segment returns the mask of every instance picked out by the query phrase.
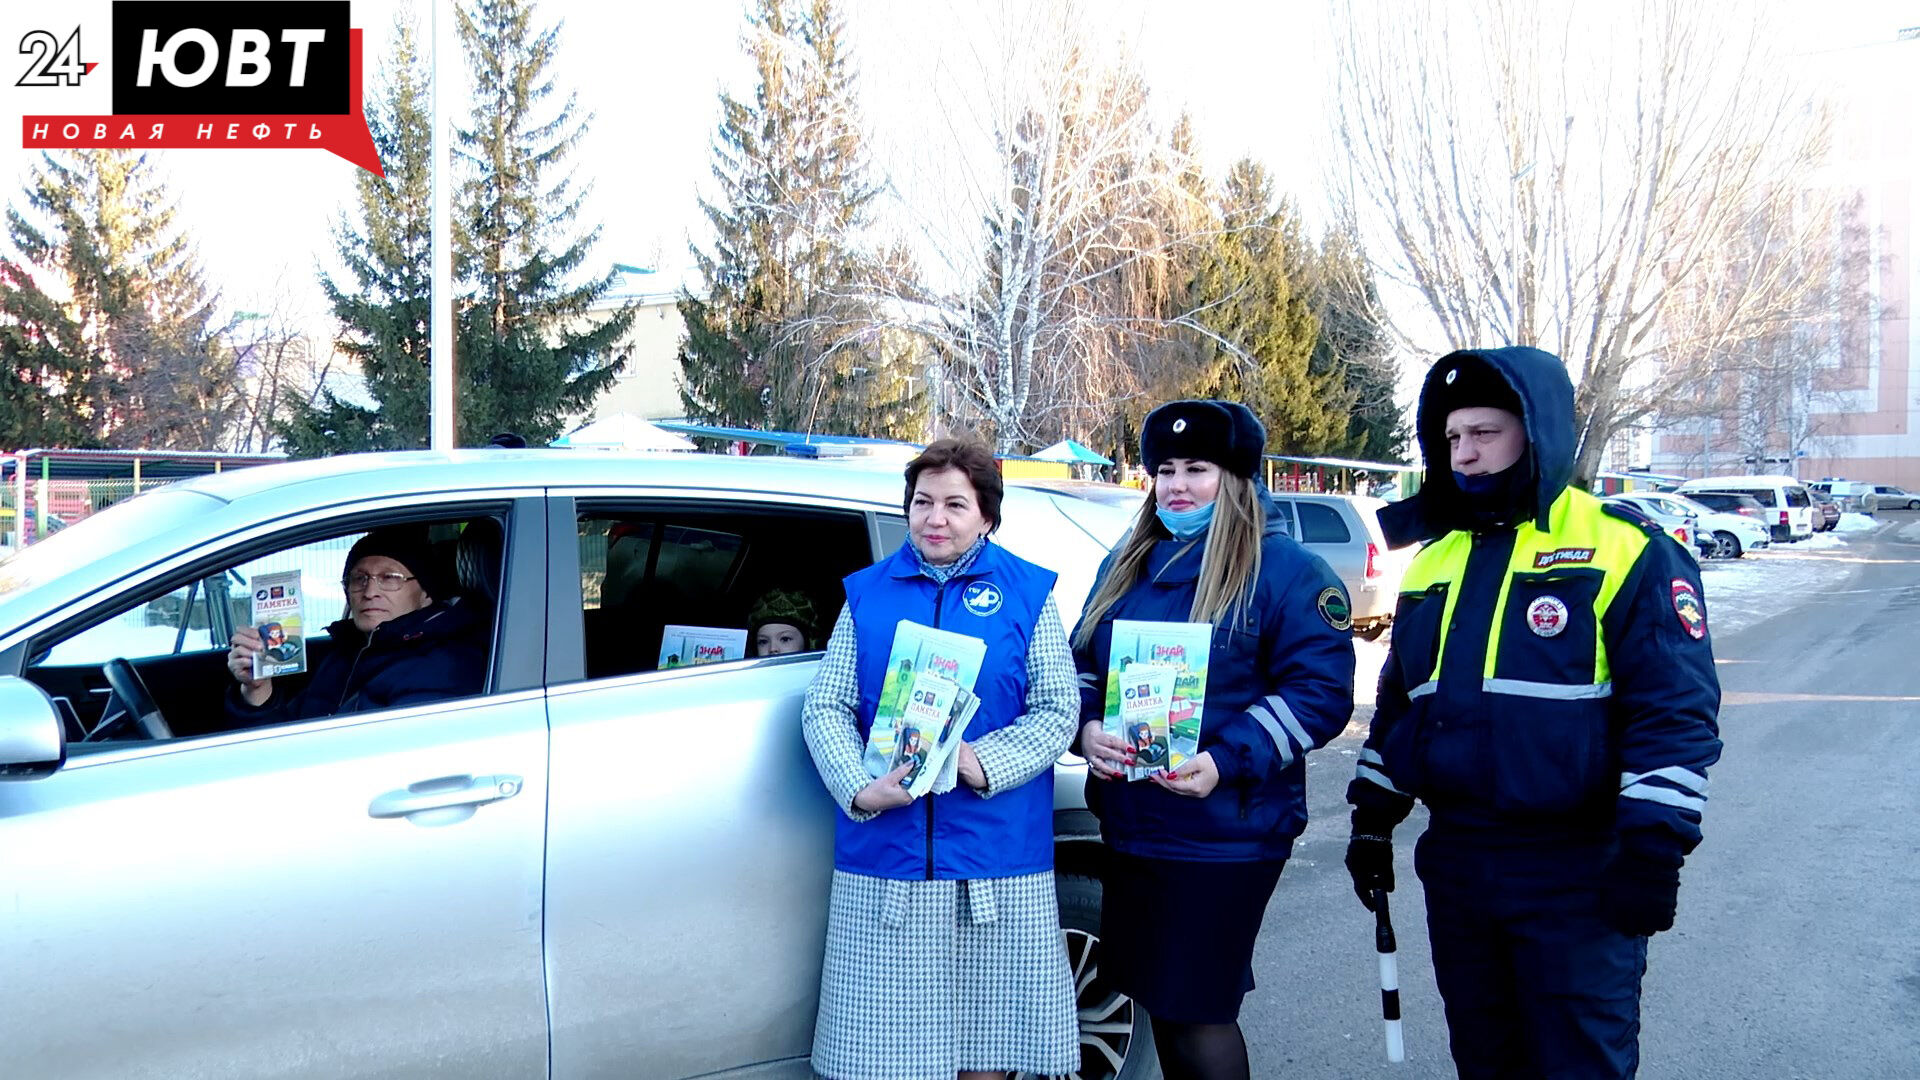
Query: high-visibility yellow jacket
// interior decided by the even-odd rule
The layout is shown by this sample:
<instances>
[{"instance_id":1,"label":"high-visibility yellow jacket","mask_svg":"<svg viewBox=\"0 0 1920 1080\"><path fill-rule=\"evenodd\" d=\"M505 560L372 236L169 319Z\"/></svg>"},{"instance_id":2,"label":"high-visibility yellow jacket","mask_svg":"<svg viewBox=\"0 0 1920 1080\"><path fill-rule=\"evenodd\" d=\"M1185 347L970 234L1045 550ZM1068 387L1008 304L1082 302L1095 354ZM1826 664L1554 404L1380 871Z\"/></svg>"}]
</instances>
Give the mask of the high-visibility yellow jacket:
<instances>
[{"instance_id":1,"label":"high-visibility yellow jacket","mask_svg":"<svg viewBox=\"0 0 1920 1080\"><path fill-rule=\"evenodd\" d=\"M1698 843L1707 790L1706 769L1718 758L1717 715L1719 699L1700 581L1693 561L1658 526L1570 487L1555 497L1544 528L1535 519L1501 531L1450 531L1418 552L1403 581L1374 719L1348 796L1359 812L1390 829L1418 798L1428 804L1435 827L1498 831L1510 837L1595 837L1630 831L1641 849L1678 861Z\"/></svg>"}]
</instances>

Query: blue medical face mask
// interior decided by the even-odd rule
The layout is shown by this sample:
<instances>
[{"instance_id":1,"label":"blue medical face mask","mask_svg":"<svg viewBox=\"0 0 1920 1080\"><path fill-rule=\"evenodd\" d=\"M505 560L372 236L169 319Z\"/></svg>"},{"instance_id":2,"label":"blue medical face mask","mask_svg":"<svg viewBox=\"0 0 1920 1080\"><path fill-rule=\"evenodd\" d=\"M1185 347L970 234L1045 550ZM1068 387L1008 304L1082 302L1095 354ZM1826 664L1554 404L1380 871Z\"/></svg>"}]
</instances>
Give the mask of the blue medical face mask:
<instances>
[{"instance_id":1,"label":"blue medical face mask","mask_svg":"<svg viewBox=\"0 0 1920 1080\"><path fill-rule=\"evenodd\" d=\"M1206 532L1212 520L1215 503L1210 502L1205 505L1186 511L1171 511L1164 508L1157 508L1156 513L1160 521L1177 539L1192 540Z\"/></svg>"}]
</instances>

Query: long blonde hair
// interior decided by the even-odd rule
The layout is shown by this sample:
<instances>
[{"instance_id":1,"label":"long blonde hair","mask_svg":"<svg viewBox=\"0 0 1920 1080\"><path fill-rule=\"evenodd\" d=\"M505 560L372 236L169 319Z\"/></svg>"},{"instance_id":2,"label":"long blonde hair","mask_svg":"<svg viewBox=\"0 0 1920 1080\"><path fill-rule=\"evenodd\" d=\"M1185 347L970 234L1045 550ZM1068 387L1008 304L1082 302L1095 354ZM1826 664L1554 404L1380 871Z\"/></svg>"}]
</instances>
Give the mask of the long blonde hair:
<instances>
[{"instance_id":1,"label":"long blonde hair","mask_svg":"<svg viewBox=\"0 0 1920 1080\"><path fill-rule=\"evenodd\" d=\"M1247 602L1260 571L1265 510L1252 481L1221 469L1212 520L1204 540L1204 555L1189 616L1190 621L1219 625L1238 605ZM1151 489L1131 530L1118 549L1108 571L1087 603L1074 644L1085 647L1097 626L1117 601L1143 576L1148 558L1156 542L1173 537L1157 517L1157 501Z\"/></svg>"}]
</instances>

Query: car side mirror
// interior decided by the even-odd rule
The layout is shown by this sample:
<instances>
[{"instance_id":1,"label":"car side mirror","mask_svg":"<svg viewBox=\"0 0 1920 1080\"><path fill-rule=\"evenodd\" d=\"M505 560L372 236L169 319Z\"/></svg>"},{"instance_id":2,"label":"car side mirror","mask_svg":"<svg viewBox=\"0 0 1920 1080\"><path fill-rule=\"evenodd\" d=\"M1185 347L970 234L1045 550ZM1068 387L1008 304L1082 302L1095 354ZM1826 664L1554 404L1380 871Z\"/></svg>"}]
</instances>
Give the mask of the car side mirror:
<instances>
[{"instance_id":1,"label":"car side mirror","mask_svg":"<svg viewBox=\"0 0 1920 1080\"><path fill-rule=\"evenodd\" d=\"M52 774L64 764L67 754L66 732L59 711L45 690L30 681L14 676L0 676L0 780L33 780Z\"/></svg>"}]
</instances>

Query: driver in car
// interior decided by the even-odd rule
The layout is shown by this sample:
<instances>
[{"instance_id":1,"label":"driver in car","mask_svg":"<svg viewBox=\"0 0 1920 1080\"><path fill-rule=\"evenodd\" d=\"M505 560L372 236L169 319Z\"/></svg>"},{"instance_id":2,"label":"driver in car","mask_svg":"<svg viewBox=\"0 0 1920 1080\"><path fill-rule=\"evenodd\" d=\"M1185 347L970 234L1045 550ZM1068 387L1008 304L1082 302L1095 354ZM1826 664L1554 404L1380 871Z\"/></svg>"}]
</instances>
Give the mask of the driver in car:
<instances>
[{"instance_id":1,"label":"driver in car","mask_svg":"<svg viewBox=\"0 0 1920 1080\"><path fill-rule=\"evenodd\" d=\"M459 603L450 569L434 550L424 526L388 526L370 531L350 548L343 577L349 614L329 627L333 647L302 689L276 690L274 678L252 679L254 656L266 648L256 627L241 628L232 636L228 667L238 685L226 698L226 711L232 727L251 727L477 695L484 687L487 631L485 616L473 605Z\"/></svg>"}]
</instances>

